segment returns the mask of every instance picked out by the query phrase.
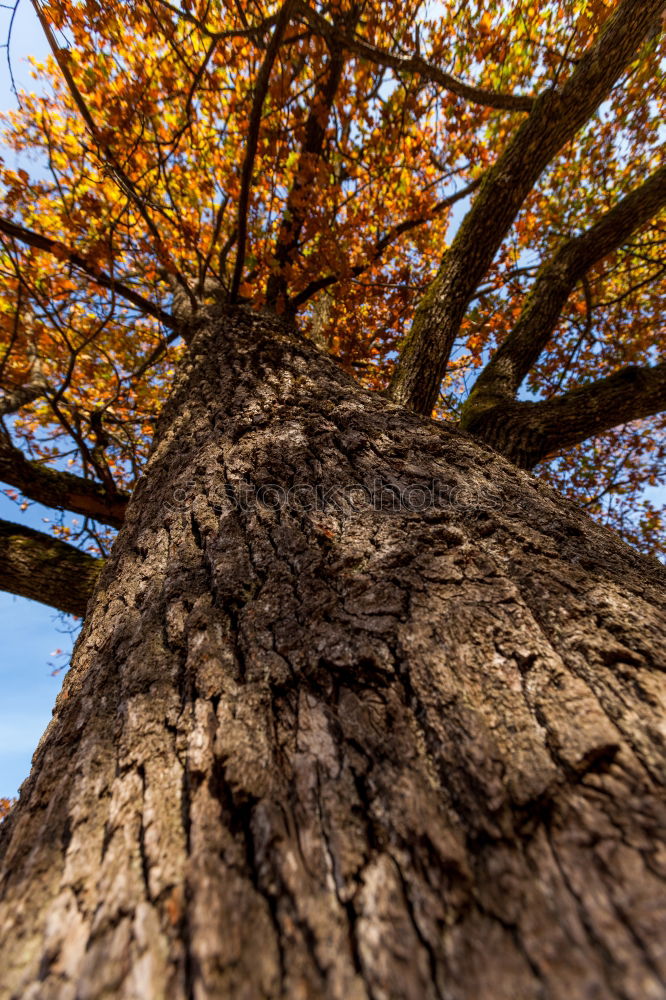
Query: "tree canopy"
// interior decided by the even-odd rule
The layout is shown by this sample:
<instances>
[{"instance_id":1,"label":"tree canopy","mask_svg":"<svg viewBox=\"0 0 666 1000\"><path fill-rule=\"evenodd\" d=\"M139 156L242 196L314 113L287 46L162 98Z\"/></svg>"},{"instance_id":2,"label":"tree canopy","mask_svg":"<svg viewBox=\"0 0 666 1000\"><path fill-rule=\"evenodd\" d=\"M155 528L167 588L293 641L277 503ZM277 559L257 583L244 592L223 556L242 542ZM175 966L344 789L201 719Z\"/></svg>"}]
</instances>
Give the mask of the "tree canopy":
<instances>
[{"instance_id":1,"label":"tree canopy","mask_svg":"<svg viewBox=\"0 0 666 1000\"><path fill-rule=\"evenodd\" d=\"M425 415L457 422L525 468L532 468L646 551L664 551L661 514L643 494L664 477L666 386L662 311L666 271L666 169L661 164L665 0L468 0L464 3L286 0L281 4L223 0L32 1L53 54L35 67L36 93L18 93L18 109L2 116L2 143L34 161L34 170L0 164L4 208L0 220L0 475L18 502L37 501L79 517L55 523L56 540L5 522L0 539L9 588L27 594L39 560L68 562L71 541L104 556L146 456L159 410L186 345L192 317L213 299L293 314L303 332L366 385ZM90 555L79 565L87 581L97 573ZM72 591L69 609L81 614L86 601Z\"/></svg>"}]
</instances>

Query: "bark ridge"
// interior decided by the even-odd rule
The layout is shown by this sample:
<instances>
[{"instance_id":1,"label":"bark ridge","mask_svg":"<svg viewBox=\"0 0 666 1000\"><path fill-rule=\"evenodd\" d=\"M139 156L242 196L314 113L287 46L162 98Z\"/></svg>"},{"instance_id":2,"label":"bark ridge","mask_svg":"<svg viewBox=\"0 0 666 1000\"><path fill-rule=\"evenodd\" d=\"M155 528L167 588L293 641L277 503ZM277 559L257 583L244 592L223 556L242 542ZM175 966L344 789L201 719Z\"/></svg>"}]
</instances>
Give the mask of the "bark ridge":
<instances>
[{"instance_id":1,"label":"bark ridge","mask_svg":"<svg viewBox=\"0 0 666 1000\"><path fill-rule=\"evenodd\" d=\"M124 526L98 584L68 677L16 809L0 830L0 950L3 1000L161 1000L308 1000L573 1000L663 1000L665 975L664 623L661 567L635 553L544 486L462 432L432 423L365 391L280 321L239 309L204 321L163 414L147 472L129 503Z\"/></svg>"}]
</instances>

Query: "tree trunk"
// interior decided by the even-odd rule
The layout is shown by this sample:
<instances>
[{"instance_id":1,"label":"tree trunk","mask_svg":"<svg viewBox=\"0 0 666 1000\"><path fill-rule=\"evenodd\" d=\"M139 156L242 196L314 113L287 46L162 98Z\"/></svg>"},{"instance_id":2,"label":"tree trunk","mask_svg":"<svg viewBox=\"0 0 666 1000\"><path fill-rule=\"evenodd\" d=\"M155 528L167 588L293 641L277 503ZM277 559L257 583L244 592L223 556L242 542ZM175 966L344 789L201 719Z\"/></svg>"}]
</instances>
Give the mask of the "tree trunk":
<instances>
[{"instance_id":1,"label":"tree trunk","mask_svg":"<svg viewBox=\"0 0 666 1000\"><path fill-rule=\"evenodd\" d=\"M20 1000L256 1000L260 998L360 1000L609 1000L664 1000L666 972L664 737L663 707L664 623L659 611L660 566L634 552L544 486L465 434L418 417L363 389L278 320L240 310L202 323L164 412L151 458L93 598L69 673L17 806L1 829L0 996Z\"/></svg>"}]
</instances>

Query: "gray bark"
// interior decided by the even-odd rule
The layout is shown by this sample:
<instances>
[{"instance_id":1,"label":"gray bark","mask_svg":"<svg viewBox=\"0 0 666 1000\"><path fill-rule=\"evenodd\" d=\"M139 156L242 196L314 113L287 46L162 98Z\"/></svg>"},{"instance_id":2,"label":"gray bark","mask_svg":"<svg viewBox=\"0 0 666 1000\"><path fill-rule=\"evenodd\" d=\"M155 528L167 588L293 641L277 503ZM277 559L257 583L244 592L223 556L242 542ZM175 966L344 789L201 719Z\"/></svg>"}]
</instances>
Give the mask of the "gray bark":
<instances>
[{"instance_id":1,"label":"gray bark","mask_svg":"<svg viewBox=\"0 0 666 1000\"><path fill-rule=\"evenodd\" d=\"M666 956L663 676L664 656L663 572L531 477L462 432L428 421L362 389L280 321L240 311L202 324L164 413L150 461L94 595L69 674L16 809L0 829L0 997L25 1000L330 998L334 1000L664 1000ZM307 509L313 494L268 492L318 485L328 492L328 510ZM401 503L390 503L390 487L403 491Z\"/></svg>"}]
</instances>

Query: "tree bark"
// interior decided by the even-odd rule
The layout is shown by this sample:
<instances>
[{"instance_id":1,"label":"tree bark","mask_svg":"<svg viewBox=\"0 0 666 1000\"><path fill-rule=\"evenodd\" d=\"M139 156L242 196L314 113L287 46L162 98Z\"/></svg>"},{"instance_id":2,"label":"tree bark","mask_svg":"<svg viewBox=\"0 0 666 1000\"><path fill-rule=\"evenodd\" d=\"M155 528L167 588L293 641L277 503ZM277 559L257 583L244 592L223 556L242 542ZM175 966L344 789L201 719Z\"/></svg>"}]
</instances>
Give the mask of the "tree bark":
<instances>
[{"instance_id":1,"label":"tree bark","mask_svg":"<svg viewBox=\"0 0 666 1000\"><path fill-rule=\"evenodd\" d=\"M482 183L450 246L444 253L439 270L417 307L411 329L403 341L390 388L394 400L422 414L430 415L436 403L452 347L471 299L512 225L522 205L548 164L592 117L635 56L649 34L656 30L666 8L665 0L620 0L595 39L561 88L546 90L536 99L530 112L496 161L484 174Z\"/></svg>"},{"instance_id":2,"label":"tree bark","mask_svg":"<svg viewBox=\"0 0 666 1000\"><path fill-rule=\"evenodd\" d=\"M541 267L516 324L480 373L463 408L460 421L465 428L470 428L475 419L500 403L513 402L519 388L550 340L563 308L576 285L593 265L625 242L630 235L651 219L666 202L666 165L654 172L646 181L623 198L583 233L563 243L550 260Z\"/></svg>"},{"instance_id":3,"label":"tree bark","mask_svg":"<svg viewBox=\"0 0 666 1000\"><path fill-rule=\"evenodd\" d=\"M519 401L500 402L486 408L481 398L478 407L465 415L464 428L497 450L520 468L531 469L541 461L614 427L663 412L666 408L666 362L651 367L627 366L602 379L579 386L564 393L539 402Z\"/></svg>"},{"instance_id":4,"label":"tree bark","mask_svg":"<svg viewBox=\"0 0 666 1000\"><path fill-rule=\"evenodd\" d=\"M27 459L19 448L15 447L8 436L0 431L0 476L4 482L17 489L28 498L56 509L68 510L118 528L123 522L128 496L123 493L110 494L103 484L77 476L66 471L52 469L36 461Z\"/></svg>"},{"instance_id":5,"label":"tree bark","mask_svg":"<svg viewBox=\"0 0 666 1000\"><path fill-rule=\"evenodd\" d=\"M0 589L48 604L65 613L81 617L85 615L88 601L102 566L102 560L91 556L70 544L40 531L0 519L0 562L3 570L0 579Z\"/></svg>"},{"instance_id":6,"label":"tree bark","mask_svg":"<svg viewBox=\"0 0 666 1000\"><path fill-rule=\"evenodd\" d=\"M664 618L658 590L664 572L528 475L464 433L425 420L363 389L277 319L240 310L202 322L161 420L150 460L98 585L57 706L17 805L0 829L0 962L3 1000L185 1000L333 998L343 1000L573 1000L663 1000L666 977L664 742L663 704Z\"/></svg>"}]
</instances>

